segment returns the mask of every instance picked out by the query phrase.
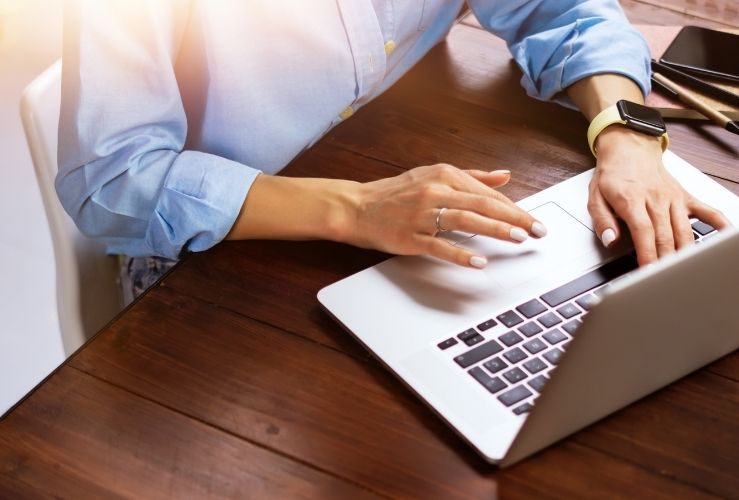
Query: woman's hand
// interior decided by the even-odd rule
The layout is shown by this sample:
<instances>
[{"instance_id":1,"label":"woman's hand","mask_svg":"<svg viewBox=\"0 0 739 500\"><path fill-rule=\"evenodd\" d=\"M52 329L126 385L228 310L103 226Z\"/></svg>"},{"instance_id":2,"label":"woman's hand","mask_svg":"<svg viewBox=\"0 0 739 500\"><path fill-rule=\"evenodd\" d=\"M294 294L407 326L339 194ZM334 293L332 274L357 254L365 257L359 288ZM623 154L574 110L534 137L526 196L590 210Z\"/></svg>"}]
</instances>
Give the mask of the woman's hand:
<instances>
[{"instance_id":1,"label":"woman's hand","mask_svg":"<svg viewBox=\"0 0 739 500\"><path fill-rule=\"evenodd\" d=\"M694 240L689 218L696 217L717 228L722 228L730 224L721 213L691 196L666 170L662 162L662 152L659 140L619 125L611 125L602 131L596 139L597 165L590 187L588 208L594 222L594 229L606 248L621 236L616 218L622 219L630 231L640 265L644 265L687 245L692 244ZM592 121L599 112L621 99L643 104L642 91L630 78L616 74L597 74L578 81L567 88L567 93L583 113L588 121Z\"/></svg>"},{"instance_id":2,"label":"woman's hand","mask_svg":"<svg viewBox=\"0 0 739 500\"><path fill-rule=\"evenodd\" d=\"M487 236L516 243L523 241L530 235L541 237L547 233L545 227L527 212L517 206L509 199L494 189L507 183L510 177L510 171L493 171L461 170L445 163L429 166L419 167L394 177L358 185L354 215L341 240L354 245L404 255L426 254L464 266L482 268L487 264L487 259L462 247L455 246L435 235L441 230L452 230Z\"/></svg>"},{"instance_id":3,"label":"woman's hand","mask_svg":"<svg viewBox=\"0 0 739 500\"><path fill-rule=\"evenodd\" d=\"M588 208L594 222L594 228L605 246L609 246L621 236L616 217L624 220L632 236L639 264L644 265L685 246L693 244L694 240L689 218L695 217L717 228L722 228L730 224L722 213L693 197L667 172L662 162L662 152L659 140L619 126L610 126L600 134L596 143L598 153L596 170L591 182Z\"/></svg>"}]
</instances>

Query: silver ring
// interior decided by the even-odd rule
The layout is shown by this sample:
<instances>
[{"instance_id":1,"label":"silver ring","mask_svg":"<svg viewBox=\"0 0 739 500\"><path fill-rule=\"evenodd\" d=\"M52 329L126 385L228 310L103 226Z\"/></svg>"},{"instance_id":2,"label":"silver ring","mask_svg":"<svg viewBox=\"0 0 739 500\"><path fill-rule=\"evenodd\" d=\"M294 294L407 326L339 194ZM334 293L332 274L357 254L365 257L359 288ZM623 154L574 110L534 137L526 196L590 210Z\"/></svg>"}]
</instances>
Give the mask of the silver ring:
<instances>
[{"instance_id":1,"label":"silver ring","mask_svg":"<svg viewBox=\"0 0 739 500\"><path fill-rule=\"evenodd\" d=\"M436 224L437 234L441 232L445 232L449 229L445 229L442 225L442 220L441 220L444 213L447 209L445 206L444 208L440 208L436 218Z\"/></svg>"}]
</instances>

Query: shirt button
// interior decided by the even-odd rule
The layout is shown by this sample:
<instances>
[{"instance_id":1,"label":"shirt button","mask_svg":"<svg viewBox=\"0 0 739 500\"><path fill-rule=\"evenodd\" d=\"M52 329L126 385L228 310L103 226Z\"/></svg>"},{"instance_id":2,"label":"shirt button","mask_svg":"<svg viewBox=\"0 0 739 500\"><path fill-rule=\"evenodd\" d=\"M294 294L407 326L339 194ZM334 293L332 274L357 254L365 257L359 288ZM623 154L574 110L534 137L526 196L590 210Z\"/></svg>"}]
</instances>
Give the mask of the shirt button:
<instances>
[{"instance_id":1,"label":"shirt button","mask_svg":"<svg viewBox=\"0 0 739 500\"><path fill-rule=\"evenodd\" d=\"M396 42L392 40L388 40L384 45L384 49L386 54L389 55L393 53L396 47Z\"/></svg>"},{"instance_id":2,"label":"shirt button","mask_svg":"<svg viewBox=\"0 0 739 500\"><path fill-rule=\"evenodd\" d=\"M339 116L342 120L346 120L354 114L354 110L351 106L347 106L339 115Z\"/></svg>"}]
</instances>

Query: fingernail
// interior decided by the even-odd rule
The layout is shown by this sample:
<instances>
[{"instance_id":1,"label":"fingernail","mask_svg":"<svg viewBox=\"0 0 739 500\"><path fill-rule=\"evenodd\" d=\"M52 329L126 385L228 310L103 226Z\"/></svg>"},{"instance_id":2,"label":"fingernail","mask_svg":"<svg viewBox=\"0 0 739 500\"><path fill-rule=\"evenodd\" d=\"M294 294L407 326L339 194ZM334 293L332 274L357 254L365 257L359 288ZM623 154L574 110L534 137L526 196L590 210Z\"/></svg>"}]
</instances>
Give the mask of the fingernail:
<instances>
[{"instance_id":1,"label":"fingernail","mask_svg":"<svg viewBox=\"0 0 739 500\"><path fill-rule=\"evenodd\" d=\"M472 256L469 260L470 265L476 268L481 269L485 268L488 262L487 258L486 258L482 256Z\"/></svg>"},{"instance_id":2,"label":"fingernail","mask_svg":"<svg viewBox=\"0 0 739 500\"><path fill-rule=\"evenodd\" d=\"M510 231L510 238L516 241L521 242L525 241L528 237L528 233L523 229L518 227L513 227Z\"/></svg>"},{"instance_id":3,"label":"fingernail","mask_svg":"<svg viewBox=\"0 0 739 500\"><path fill-rule=\"evenodd\" d=\"M511 171L509 170L496 170L489 172L492 174L507 175L511 175Z\"/></svg>"},{"instance_id":4,"label":"fingernail","mask_svg":"<svg viewBox=\"0 0 739 500\"><path fill-rule=\"evenodd\" d=\"M601 239L603 244L606 248L608 247L615 241L616 237L615 231L611 228L608 228L602 232Z\"/></svg>"},{"instance_id":5,"label":"fingernail","mask_svg":"<svg viewBox=\"0 0 739 500\"><path fill-rule=\"evenodd\" d=\"M539 221L535 221L532 226L531 231L533 235L539 238L543 237L547 234L547 230L545 226L540 222Z\"/></svg>"}]
</instances>

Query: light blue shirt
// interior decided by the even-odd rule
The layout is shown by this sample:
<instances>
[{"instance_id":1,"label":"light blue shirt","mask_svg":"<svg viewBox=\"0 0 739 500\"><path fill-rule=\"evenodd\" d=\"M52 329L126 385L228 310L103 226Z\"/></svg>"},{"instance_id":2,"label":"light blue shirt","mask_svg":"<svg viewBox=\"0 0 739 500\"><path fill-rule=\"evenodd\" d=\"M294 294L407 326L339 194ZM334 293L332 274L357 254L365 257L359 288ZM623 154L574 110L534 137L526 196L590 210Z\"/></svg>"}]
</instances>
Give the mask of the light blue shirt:
<instances>
[{"instance_id":1,"label":"light blue shirt","mask_svg":"<svg viewBox=\"0 0 739 500\"><path fill-rule=\"evenodd\" d=\"M183 251L203 251L223 239L232 226L259 171L274 174L287 165L294 157L394 83L446 35L463 5L461 0L78 0L66 5L59 157L60 169L56 184L62 204L84 233L104 239L110 251L134 256L155 255L177 259ZM627 75L649 92L649 59L647 45L626 20L616 0L470 0L469 5L485 28L504 39L523 73L522 83L529 95L541 99L561 98L560 91L582 77L605 72Z\"/></svg>"}]
</instances>

